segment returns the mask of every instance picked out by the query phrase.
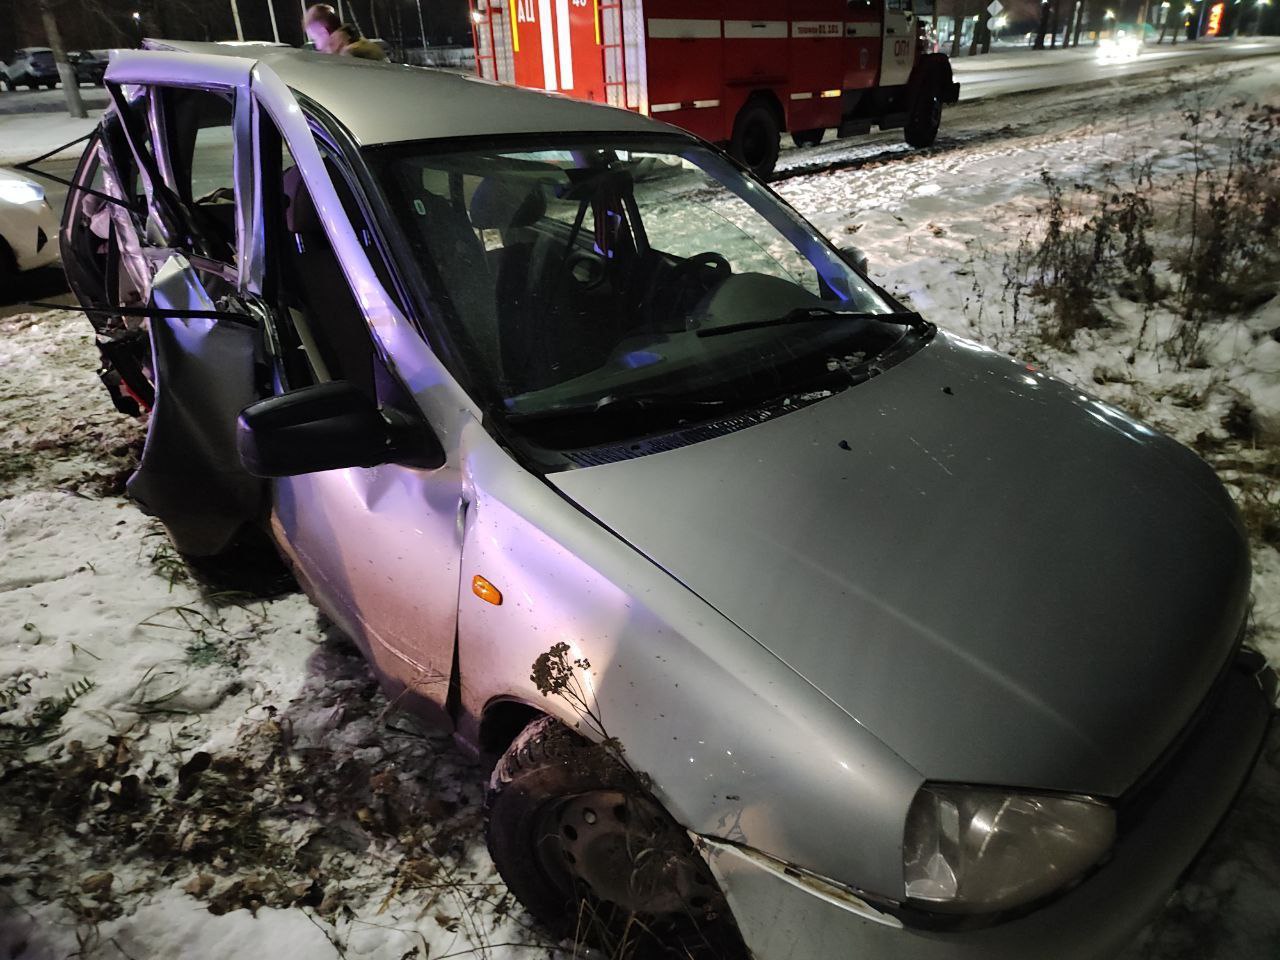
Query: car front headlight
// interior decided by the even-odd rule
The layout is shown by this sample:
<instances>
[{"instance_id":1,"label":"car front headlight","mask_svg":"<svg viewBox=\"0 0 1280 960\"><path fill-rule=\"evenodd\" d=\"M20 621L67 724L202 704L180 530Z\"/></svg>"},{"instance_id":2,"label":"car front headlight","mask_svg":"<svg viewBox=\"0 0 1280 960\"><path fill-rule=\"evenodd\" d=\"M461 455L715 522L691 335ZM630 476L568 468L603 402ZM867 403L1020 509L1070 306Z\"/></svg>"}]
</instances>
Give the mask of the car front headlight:
<instances>
[{"instance_id":1,"label":"car front headlight","mask_svg":"<svg viewBox=\"0 0 1280 960\"><path fill-rule=\"evenodd\" d=\"M0 201L17 204L38 203L44 199L45 193L43 188L39 185L28 180L0 178Z\"/></svg>"},{"instance_id":2,"label":"car front headlight","mask_svg":"<svg viewBox=\"0 0 1280 960\"><path fill-rule=\"evenodd\" d=\"M1071 883L1101 859L1111 847L1116 831L1115 811L1109 806L1096 800L931 783L919 788L908 813L904 838L904 876L906 897L943 911L982 912L1005 910L1034 901Z\"/></svg>"}]
</instances>

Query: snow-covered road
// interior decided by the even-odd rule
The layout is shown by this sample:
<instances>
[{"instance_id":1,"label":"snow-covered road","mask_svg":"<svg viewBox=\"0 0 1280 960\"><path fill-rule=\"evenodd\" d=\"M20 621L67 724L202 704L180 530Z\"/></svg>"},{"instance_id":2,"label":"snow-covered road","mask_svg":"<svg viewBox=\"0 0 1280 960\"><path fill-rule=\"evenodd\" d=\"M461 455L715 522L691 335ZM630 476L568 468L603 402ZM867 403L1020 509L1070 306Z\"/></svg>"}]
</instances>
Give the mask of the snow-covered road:
<instances>
[{"instance_id":1,"label":"snow-covered road","mask_svg":"<svg viewBox=\"0 0 1280 960\"><path fill-rule=\"evenodd\" d=\"M208 595L190 578L156 526L121 495L122 478L141 438L137 425L115 413L97 382L90 330L81 316L52 312L0 320L0 844L0 956L30 960L75 956L144 960L274 956L381 960L453 956L528 957L548 953L496 878L480 837L479 770L441 737L389 710L356 652L297 594L268 600ZM952 136L933 151L903 157L882 145L818 147L834 168L817 174L794 171L776 187L835 241L856 243L870 255L872 276L944 327L1012 352L1143 416L1206 454L1234 488L1273 504L1280 495L1280 296L1209 330L1206 366L1177 369L1160 350L1162 314L1148 315L1119 295L1097 303L1110 324L1052 345L1025 314L1015 319L1007 293L1008 269L1046 200L1042 168L1069 185L1122 177L1136 158L1152 160L1151 191L1169 195L1191 162L1183 114L1257 100L1280 105L1280 61L1272 59L1051 100L1018 99L1030 112L993 105L957 108ZM1280 957L1280 731L1274 731L1255 776L1184 886L1126 955L1127 960L1230 960ZM1255 545L1255 642L1280 664L1280 553L1261 530Z\"/></svg>"}]
</instances>

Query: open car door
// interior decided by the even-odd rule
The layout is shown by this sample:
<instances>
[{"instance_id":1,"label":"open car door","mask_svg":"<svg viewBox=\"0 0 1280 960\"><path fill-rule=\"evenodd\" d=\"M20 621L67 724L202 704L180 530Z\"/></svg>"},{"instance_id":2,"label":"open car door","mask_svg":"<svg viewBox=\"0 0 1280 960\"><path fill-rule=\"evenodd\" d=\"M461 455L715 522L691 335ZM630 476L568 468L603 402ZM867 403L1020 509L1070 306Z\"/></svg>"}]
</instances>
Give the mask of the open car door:
<instances>
[{"instance_id":1,"label":"open car door","mask_svg":"<svg viewBox=\"0 0 1280 960\"><path fill-rule=\"evenodd\" d=\"M227 550L246 526L260 520L267 511L267 486L243 470L234 445L238 411L266 394L263 373L264 337L270 336L267 313L244 290L241 257L252 189L251 143L239 133L248 129L250 59L147 52L121 54L108 69L107 82L119 135L98 145L111 167L136 171L146 223L126 264L105 265L104 275L117 278L123 266L140 275L124 285L143 306L128 311L149 340L149 353L138 361L146 385L126 392L150 418L141 462L127 484L128 492L165 525L178 551L190 557L213 557ZM102 291L110 309L120 297ZM127 149L127 158L112 154Z\"/></svg>"}]
</instances>

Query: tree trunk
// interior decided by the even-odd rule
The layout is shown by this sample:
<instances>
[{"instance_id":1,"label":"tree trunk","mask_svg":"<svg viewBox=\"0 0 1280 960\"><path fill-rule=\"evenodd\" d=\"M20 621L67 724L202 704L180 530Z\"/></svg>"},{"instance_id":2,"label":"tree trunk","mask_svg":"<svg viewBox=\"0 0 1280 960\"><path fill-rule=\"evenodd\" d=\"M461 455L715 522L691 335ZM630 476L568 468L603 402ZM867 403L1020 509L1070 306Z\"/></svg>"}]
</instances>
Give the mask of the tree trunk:
<instances>
[{"instance_id":1,"label":"tree trunk","mask_svg":"<svg viewBox=\"0 0 1280 960\"><path fill-rule=\"evenodd\" d=\"M238 6L237 0L230 0L230 6L233 17L236 33L236 37L238 41L244 41L244 36Z\"/></svg>"},{"instance_id":2,"label":"tree trunk","mask_svg":"<svg viewBox=\"0 0 1280 960\"><path fill-rule=\"evenodd\" d=\"M74 68L67 61L61 36L52 7L51 0L37 0L48 43L54 58L63 90L68 114L74 118L87 118L87 113L79 91L79 87Z\"/></svg>"},{"instance_id":3,"label":"tree trunk","mask_svg":"<svg viewBox=\"0 0 1280 960\"><path fill-rule=\"evenodd\" d=\"M979 19L974 28L969 49L969 56L977 55L981 52L989 52L990 45L987 30L990 13L984 6L979 15Z\"/></svg>"},{"instance_id":4,"label":"tree trunk","mask_svg":"<svg viewBox=\"0 0 1280 960\"><path fill-rule=\"evenodd\" d=\"M372 28L374 37L381 37L378 19L376 9L376 0L369 0L369 9Z\"/></svg>"},{"instance_id":5,"label":"tree trunk","mask_svg":"<svg viewBox=\"0 0 1280 960\"><path fill-rule=\"evenodd\" d=\"M1051 48L1056 48L1058 39L1059 16L1060 0L1053 0L1051 7L1051 23L1050 36Z\"/></svg>"},{"instance_id":6,"label":"tree trunk","mask_svg":"<svg viewBox=\"0 0 1280 960\"><path fill-rule=\"evenodd\" d=\"M1044 41L1048 29L1050 9L1050 0L1042 0L1040 7L1040 17L1037 34L1034 44L1034 49L1044 49Z\"/></svg>"},{"instance_id":7,"label":"tree trunk","mask_svg":"<svg viewBox=\"0 0 1280 960\"><path fill-rule=\"evenodd\" d=\"M1074 41L1074 46L1079 47L1080 37L1084 27L1086 6L1085 0L1078 0L1075 10Z\"/></svg>"},{"instance_id":8,"label":"tree trunk","mask_svg":"<svg viewBox=\"0 0 1280 960\"><path fill-rule=\"evenodd\" d=\"M960 48L966 2L966 0L953 0L953 36L951 42L950 56L953 60L959 57Z\"/></svg>"}]
</instances>

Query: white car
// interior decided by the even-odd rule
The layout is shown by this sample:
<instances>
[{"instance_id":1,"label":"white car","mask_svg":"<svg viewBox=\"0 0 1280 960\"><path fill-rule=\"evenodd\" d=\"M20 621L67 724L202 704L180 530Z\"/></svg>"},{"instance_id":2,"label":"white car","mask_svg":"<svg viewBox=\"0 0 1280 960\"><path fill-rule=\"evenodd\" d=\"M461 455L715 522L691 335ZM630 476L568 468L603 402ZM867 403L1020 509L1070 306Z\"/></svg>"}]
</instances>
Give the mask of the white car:
<instances>
[{"instance_id":1,"label":"white car","mask_svg":"<svg viewBox=\"0 0 1280 960\"><path fill-rule=\"evenodd\" d=\"M1141 51L1141 40L1138 36L1125 34L1125 31L1119 31L1115 37L1101 39L1097 48L1097 58L1101 61L1124 61L1136 59Z\"/></svg>"},{"instance_id":2,"label":"white car","mask_svg":"<svg viewBox=\"0 0 1280 960\"><path fill-rule=\"evenodd\" d=\"M53 263L58 260L58 225L55 214L47 200L43 186L12 170L0 169L0 282L4 281L9 275Z\"/></svg>"}]
</instances>

